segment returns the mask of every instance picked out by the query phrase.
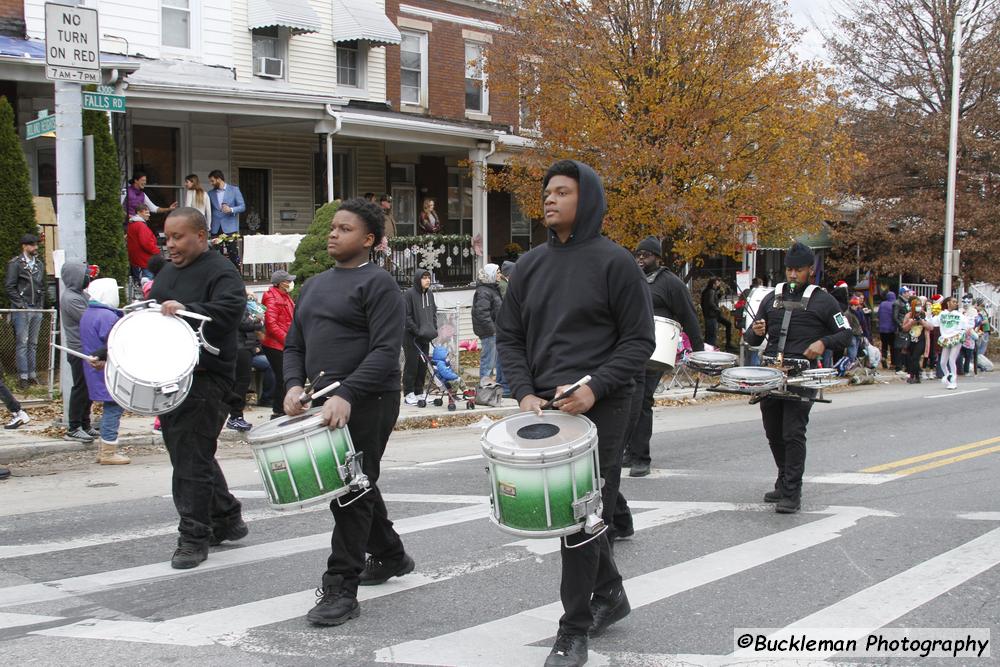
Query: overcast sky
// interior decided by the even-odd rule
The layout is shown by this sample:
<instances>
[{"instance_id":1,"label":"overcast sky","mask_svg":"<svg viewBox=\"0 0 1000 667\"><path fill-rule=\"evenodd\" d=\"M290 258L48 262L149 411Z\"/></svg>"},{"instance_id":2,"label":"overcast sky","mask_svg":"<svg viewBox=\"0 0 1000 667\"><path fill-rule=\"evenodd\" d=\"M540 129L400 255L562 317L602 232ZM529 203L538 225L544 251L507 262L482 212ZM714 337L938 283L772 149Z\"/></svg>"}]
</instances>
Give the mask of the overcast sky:
<instances>
[{"instance_id":1,"label":"overcast sky","mask_svg":"<svg viewBox=\"0 0 1000 667\"><path fill-rule=\"evenodd\" d=\"M806 31L802 38L799 51L801 57L809 59L827 59L827 55L823 47L823 37L817 27L829 32L833 13L830 7L831 2L820 0L787 0L789 11L795 24Z\"/></svg>"}]
</instances>

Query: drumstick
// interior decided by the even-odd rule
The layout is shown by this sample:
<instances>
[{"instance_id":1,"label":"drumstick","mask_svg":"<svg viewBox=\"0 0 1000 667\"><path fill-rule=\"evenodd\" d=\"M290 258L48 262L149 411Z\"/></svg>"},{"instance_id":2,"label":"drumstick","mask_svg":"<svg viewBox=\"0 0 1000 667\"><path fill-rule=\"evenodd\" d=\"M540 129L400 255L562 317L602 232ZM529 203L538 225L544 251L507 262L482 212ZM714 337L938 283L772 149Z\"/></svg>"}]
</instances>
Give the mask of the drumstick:
<instances>
[{"instance_id":1,"label":"drumstick","mask_svg":"<svg viewBox=\"0 0 1000 667\"><path fill-rule=\"evenodd\" d=\"M553 407L554 403L570 396L581 387L589 383L592 379L590 375L586 375L568 388L563 392L544 404L543 404L542 409L548 409Z\"/></svg>"},{"instance_id":2,"label":"drumstick","mask_svg":"<svg viewBox=\"0 0 1000 667\"><path fill-rule=\"evenodd\" d=\"M315 392L303 393L299 400L301 404L305 405L314 399L319 398L335 390L342 385L340 382L335 382Z\"/></svg>"},{"instance_id":3,"label":"drumstick","mask_svg":"<svg viewBox=\"0 0 1000 667\"><path fill-rule=\"evenodd\" d=\"M99 361L97 357L91 355L87 355L65 347L60 345L53 344L52 347L63 351L69 354L91 362Z\"/></svg>"}]
</instances>

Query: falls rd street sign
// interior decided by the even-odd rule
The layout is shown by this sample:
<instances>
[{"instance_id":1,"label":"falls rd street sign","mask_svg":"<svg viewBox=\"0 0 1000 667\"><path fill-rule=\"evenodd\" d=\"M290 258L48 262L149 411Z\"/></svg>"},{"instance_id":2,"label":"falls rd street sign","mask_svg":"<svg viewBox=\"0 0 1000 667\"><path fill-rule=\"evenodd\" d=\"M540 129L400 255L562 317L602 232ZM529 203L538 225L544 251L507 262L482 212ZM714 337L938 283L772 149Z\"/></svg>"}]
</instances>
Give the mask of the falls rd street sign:
<instances>
[{"instance_id":1,"label":"falls rd street sign","mask_svg":"<svg viewBox=\"0 0 1000 667\"><path fill-rule=\"evenodd\" d=\"M83 91L83 108L88 110L105 111L115 113L126 113L126 96Z\"/></svg>"},{"instance_id":2,"label":"falls rd street sign","mask_svg":"<svg viewBox=\"0 0 1000 667\"><path fill-rule=\"evenodd\" d=\"M56 119L55 115L40 115L36 119L26 122L26 131L27 139L34 139L46 134L54 132L56 127Z\"/></svg>"},{"instance_id":3,"label":"falls rd street sign","mask_svg":"<svg viewBox=\"0 0 1000 667\"><path fill-rule=\"evenodd\" d=\"M81 83L99 83L101 78L98 15L97 10L80 7L46 3L45 7L46 57L46 78L53 80L63 80Z\"/></svg>"}]
</instances>

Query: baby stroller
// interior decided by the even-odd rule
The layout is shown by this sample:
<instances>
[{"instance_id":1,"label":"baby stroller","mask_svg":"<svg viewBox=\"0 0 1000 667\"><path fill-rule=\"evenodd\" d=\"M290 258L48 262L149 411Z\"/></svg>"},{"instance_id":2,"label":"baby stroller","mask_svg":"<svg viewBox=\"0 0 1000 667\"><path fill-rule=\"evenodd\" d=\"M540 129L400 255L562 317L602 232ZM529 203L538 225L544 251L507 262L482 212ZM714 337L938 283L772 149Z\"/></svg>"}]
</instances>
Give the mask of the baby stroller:
<instances>
[{"instance_id":1,"label":"baby stroller","mask_svg":"<svg viewBox=\"0 0 1000 667\"><path fill-rule=\"evenodd\" d=\"M418 402L418 407L426 407L429 398L437 406L443 405L446 396L448 401L448 411L455 411L457 407L457 401L465 400L467 410L475 409L475 393L471 391L464 392L460 399L452 387L453 383L460 382L460 377L454 370L449 362L447 348L442 345L435 345L429 359L425 351L417 345L418 353L428 368L428 372L424 396Z\"/></svg>"}]
</instances>

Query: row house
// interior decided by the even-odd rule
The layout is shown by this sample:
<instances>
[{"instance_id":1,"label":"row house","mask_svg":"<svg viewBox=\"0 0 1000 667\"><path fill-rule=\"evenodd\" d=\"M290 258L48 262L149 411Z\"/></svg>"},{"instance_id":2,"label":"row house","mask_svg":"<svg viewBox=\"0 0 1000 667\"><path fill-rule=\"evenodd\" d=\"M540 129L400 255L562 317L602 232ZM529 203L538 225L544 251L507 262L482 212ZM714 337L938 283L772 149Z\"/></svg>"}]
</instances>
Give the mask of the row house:
<instances>
[{"instance_id":1,"label":"row house","mask_svg":"<svg viewBox=\"0 0 1000 667\"><path fill-rule=\"evenodd\" d=\"M181 199L184 176L194 172L205 182L211 169L221 169L243 192L249 209L241 218L245 235L304 232L317 206L336 198L385 193L392 195L399 235L416 234L418 212L426 199L434 199L446 233L474 236L486 259L501 260L511 241L530 248L532 227L506 193L486 193L482 176L487 167L497 168L527 141L519 135L517 101L491 98L482 63L491 42L500 35L499 8L489 0L87 0L82 4L99 10L104 80L126 94L128 111L113 118L124 175L140 170L148 175L147 193L160 206ZM0 19L8 34L0 36L0 88L15 104L19 126L53 104L53 87L44 77L44 1L0 2L4 15L22 9L23 35L17 22ZM42 138L24 142L36 194L55 197L55 140Z\"/></svg>"}]
</instances>

